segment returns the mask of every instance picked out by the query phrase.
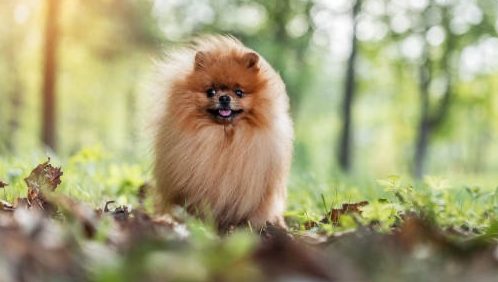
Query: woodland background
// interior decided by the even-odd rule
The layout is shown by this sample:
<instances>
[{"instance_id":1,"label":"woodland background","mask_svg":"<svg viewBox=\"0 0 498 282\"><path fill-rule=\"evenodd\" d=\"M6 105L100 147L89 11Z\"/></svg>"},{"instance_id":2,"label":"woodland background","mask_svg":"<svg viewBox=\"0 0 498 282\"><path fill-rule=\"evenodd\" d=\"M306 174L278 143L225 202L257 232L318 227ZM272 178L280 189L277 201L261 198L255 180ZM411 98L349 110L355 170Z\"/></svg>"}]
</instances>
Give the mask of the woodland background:
<instances>
[{"instance_id":1,"label":"woodland background","mask_svg":"<svg viewBox=\"0 0 498 282\"><path fill-rule=\"evenodd\" d=\"M497 281L498 264L498 2L494 0L140 0L0 0L0 246L0 271L3 281L379 281ZM289 93L296 135L285 217L289 230L239 228L221 235L210 220L202 221L179 209L167 214L154 214L151 171L152 161L150 126L154 64L168 49L187 43L193 36L206 33L230 33L263 55L283 77Z\"/></svg>"},{"instance_id":2,"label":"woodland background","mask_svg":"<svg viewBox=\"0 0 498 282\"><path fill-rule=\"evenodd\" d=\"M0 155L13 155L48 150L60 156L67 156L86 148L98 148L126 160L151 159L150 138L146 132L149 89L154 62L168 48L187 42L193 35L207 33L230 33L261 53L283 75L290 96L296 132L294 170L314 179L327 180L345 172L358 176L383 177L390 174L409 175L419 178L426 174L489 178L498 168L498 3L493 0L382 0L336 1L314 0L251 1L193 0L149 1L115 0L67 1L7 0L0 2Z\"/></svg>"}]
</instances>

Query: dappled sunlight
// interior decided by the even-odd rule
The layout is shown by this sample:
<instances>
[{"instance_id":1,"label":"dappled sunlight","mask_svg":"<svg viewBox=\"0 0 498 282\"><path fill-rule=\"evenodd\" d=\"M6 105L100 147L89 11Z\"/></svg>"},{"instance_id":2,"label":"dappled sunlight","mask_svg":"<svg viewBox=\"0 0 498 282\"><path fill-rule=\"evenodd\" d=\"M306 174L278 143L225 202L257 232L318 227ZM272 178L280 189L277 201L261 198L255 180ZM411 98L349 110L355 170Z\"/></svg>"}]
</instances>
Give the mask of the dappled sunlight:
<instances>
[{"instance_id":1,"label":"dappled sunlight","mask_svg":"<svg viewBox=\"0 0 498 282\"><path fill-rule=\"evenodd\" d=\"M1 0L0 5L0 211L1 281L406 281L494 281L498 270L498 181L498 3L494 0L249 0ZM256 53L248 63L259 72L263 57L283 80L289 100L294 132L292 164L288 181L286 208L278 227L261 222L262 227L253 225L247 214L240 217L241 224L220 227L212 214L190 206L187 201L161 213L153 171L155 158L178 170L162 182L184 179L178 186L179 195L187 190L188 181L196 176L204 189L210 183L213 203L232 196L220 212L223 216L249 199L237 196L250 192L255 203L265 202L276 186L284 189L283 162L276 153L291 132L276 131L257 136L254 153L240 145L240 154L229 155L231 166L215 171L227 162L225 147L204 159L216 139L200 138L196 146L178 146L155 157L152 144L163 149L173 141L154 142L159 121L168 92L164 84L166 73L158 71L160 63L180 48L181 60L168 75L187 85L186 73L194 67L194 52L186 47L196 36L205 34L230 34ZM256 185L259 192L234 189L258 178L264 184L278 174L277 185ZM191 108L190 101L173 91L179 113L182 103ZM168 152L185 151L175 163L165 161ZM222 138L239 129L233 124L223 124ZM261 120L272 120L283 114L265 110ZM225 184L234 173L242 180L236 185ZM206 193L194 190L192 194L206 201ZM198 122L192 124L192 132L204 126ZM193 140L183 132L178 140ZM198 94L189 84L189 96ZM201 164L205 169L203 176L197 175ZM186 158L192 158L187 166L180 165ZM239 138L238 146L250 138ZM265 160L272 166L262 169Z\"/></svg>"}]
</instances>

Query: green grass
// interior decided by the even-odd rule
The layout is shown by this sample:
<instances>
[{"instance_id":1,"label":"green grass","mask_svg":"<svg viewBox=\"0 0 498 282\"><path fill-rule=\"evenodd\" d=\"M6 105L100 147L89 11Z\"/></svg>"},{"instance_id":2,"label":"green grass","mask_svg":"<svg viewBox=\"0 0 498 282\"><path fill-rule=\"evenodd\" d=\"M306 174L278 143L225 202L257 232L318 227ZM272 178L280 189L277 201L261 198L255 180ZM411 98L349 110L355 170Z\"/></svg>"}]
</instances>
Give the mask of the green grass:
<instances>
[{"instance_id":1,"label":"green grass","mask_svg":"<svg viewBox=\"0 0 498 282\"><path fill-rule=\"evenodd\" d=\"M289 182L288 205L286 216L293 222L300 225L309 220L318 220L332 208L338 208L344 203L353 203L366 200L370 202L369 207L365 207L367 213L366 220L385 219L392 209L399 211L405 211L417 209L434 214L438 224L445 226L466 224L473 228L481 228L489 223L489 218L496 213L498 189L498 181L494 182L491 177L473 177L469 180L461 176L455 182L447 177L427 177L421 182L416 182L406 177L388 176L382 179L356 179L352 177L340 176L326 181L315 178L307 172L292 172ZM18 197L25 196L26 190L24 179L36 165L51 157L51 162L56 166L61 166L64 174L58 191L95 207L102 207L107 201L114 200L120 205L136 206L138 189L144 183L152 181L151 170L152 164L147 160L123 160L113 156L99 146L84 149L67 158L61 159L41 153L36 153L19 157L0 157L0 178L10 185L0 193L2 199L12 202ZM386 214L382 214L381 210L385 210Z\"/></svg>"},{"instance_id":2,"label":"green grass","mask_svg":"<svg viewBox=\"0 0 498 282\"><path fill-rule=\"evenodd\" d=\"M496 182L479 178L467 179L460 176L457 180L438 177L427 177L424 181L416 182L410 179L391 176L380 179L360 179L342 176L325 181L319 180L304 172L294 172L289 182L288 208L286 214L291 233L297 236L317 236L321 238L333 238L347 231L368 229L374 232L388 236L401 225L408 215L415 215L425 220L443 232L457 234L459 242L480 239L488 241L496 236L494 229L498 211ZM116 228L116 222L104 216L96 225L97 235L92 239L85 238L78 220L69 215L58 220L66 233L75 237L83 254L87 257L84 266L92 281L137 281L144 277L151 280L192 281L213 281L219 278L226 281L252 281L261 279L262 273L251 258L252 254L258 247L258 233L245 229L237 230L231 236L219 237L212 225L182 214L179 222L186 222L171 233L161 233L161 240L146 238L125 248L109 244L109 237ZM138 187L151 179L151 164L145 160L120 160L99 147L85 149L68 158L60 159L52 156L52 163L63 168L62 184L56 191L92 208L103 208L107 201L116 201L115 206L125 205L132 209L138 208ZM47 155L39 153L20 157L0 157L0 179L10 184L0 194L0 198L13 203L17 198L26 196L26 186L23 180L37 164L46 161ZM368 205L360 208L361 213L345 213L334 223L323 219L333 209L340 209L343 203L354 203L368 200ZM396 271L398 279L410 277L417 268L435 271L430 265L437 262L428 261L412 268L401 262L401 267L407 267L407 272ZM363 265L353 252L350 257L364 273L377 273L378 269ZM365 256L385 255L390 251L374 249ZM442 265L452 262L443 256L436 261ZM150 213L152 209L150 194L145 209ZM389 261L389 267L400 267L398 260ZM385 281L385 275L380 275L371 281ZM339 248L339 252L344 252L340 244L335 244L332 248ZM139 230L129 229L130 234ZM468 183L479 183L478 187ZM449 277L439 273L445 279Z\"/></svg>"}]
</instances>

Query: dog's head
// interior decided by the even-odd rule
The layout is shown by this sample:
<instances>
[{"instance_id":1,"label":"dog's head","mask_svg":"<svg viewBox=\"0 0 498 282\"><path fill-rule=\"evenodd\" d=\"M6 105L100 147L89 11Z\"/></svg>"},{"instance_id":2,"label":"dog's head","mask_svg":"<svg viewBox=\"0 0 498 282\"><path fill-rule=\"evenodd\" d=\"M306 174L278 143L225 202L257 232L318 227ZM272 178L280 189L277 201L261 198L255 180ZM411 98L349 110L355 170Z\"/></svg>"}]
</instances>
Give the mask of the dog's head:
<instances>
[{"instance_id":1,"label":"dog's head","mask_svg":"<svg viewBox=\"0 0 498 282\"><path fill-rule=\"evenodd\" d=\"M192 114L196 117L217 124L225 125L230 124L234 125L243 120L257 124L266 115L265 111L269 111L267 104L271 102L264 92L268 81L260 67L260 56L253 51L229 50L212 50L210 51L197 51L194 59L192 72L184 82L188 95L189 103L193 103Z\"/></svg>"}]
</instances>

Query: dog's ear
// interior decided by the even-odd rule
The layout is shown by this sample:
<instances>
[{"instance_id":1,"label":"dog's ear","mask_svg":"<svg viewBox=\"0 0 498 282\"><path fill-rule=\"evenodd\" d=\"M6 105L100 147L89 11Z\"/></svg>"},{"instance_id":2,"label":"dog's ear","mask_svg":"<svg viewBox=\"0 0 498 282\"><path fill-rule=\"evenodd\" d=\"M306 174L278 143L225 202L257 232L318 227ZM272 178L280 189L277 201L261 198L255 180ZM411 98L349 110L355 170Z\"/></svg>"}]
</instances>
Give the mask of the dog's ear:
<instances>
[{"instance_id":1,"label":"dog's ear","mask_svg":"<svg viewBox=\"0 0 498 282\"><path fill-rule=\"evenodd\" d=\"M245 67L249 69L259 70L258 64L259 60L259 56L255 53L253 52L249 52L245 54L244 54L242 58L242 61Z\"/></svg>"},{"instance_id":2,"label":"dog's ear","mask_svg":"<svg viewBox=\"0 0 498 282\"><path fill-rule=\"evenodd\" d=\"M208 55L206 52L198 51L195 56L194 65L194 69L197 71L204 70L208 64Z\"/></svg>"}]
</instances>

